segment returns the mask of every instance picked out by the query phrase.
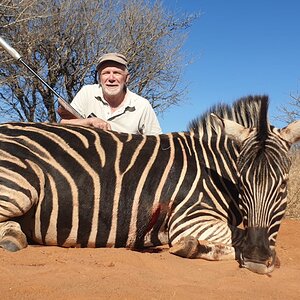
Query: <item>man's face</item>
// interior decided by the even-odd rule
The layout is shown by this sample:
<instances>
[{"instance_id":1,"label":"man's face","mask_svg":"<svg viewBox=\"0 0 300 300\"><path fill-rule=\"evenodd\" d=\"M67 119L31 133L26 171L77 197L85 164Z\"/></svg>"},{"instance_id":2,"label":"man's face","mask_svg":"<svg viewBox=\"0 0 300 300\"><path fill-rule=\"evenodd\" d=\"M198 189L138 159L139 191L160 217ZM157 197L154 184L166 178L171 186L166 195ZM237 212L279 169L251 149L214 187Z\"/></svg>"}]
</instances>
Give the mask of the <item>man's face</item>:
<instances>
[{"instance_id":1,"label":"man's face","mask_svg":"<svg viewBox=\"0 0 300 300\"><path fill-rule=\"evenodd\" d=\"M102 85L103 94L110 97L119 95L124 92L123 91L126 84L129 78L128 72L126 68L122 65L111 61L110 61L103 63L103 64L99 70L100 81L101 87Z\"/></svg>"}]
</instances>

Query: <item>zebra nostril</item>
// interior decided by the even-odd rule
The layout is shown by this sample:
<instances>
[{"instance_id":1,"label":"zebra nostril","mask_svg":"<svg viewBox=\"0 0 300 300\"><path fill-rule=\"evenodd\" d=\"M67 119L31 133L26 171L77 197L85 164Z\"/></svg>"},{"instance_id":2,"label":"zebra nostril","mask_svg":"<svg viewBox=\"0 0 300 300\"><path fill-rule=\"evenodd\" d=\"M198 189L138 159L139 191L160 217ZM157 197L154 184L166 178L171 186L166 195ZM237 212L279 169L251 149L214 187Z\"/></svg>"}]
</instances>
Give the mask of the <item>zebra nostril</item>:
<instances>
[{"instance_id":1,"label":"zebra nostril","mask_svg":"<svg viewBox=\"0 0 300 300\"><path fill-rule=\"evenodd\" d=\"M244 257L242 251L239 256L239 264L241 268L245 267L245 262Z\"/></svg>"}]
</instances>

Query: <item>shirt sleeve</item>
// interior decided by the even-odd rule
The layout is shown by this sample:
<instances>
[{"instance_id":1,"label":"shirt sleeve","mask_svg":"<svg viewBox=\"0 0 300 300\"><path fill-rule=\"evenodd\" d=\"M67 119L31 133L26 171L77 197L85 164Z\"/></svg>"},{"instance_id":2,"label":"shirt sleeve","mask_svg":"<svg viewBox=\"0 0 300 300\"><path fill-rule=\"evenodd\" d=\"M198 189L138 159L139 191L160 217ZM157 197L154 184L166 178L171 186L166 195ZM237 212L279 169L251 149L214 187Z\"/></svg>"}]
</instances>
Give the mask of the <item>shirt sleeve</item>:
<instances>
[{"instance_id":1,"label":"shirt sleeve","mask_svg":"<svg viewBox=\"0 0 300 300\"><path fill-rule=\"evenodd\" d=\"M77 111L85 118L87 117L86 114L86 108L87 106L86 99L88 99L87 90L85 86L83 86L75 96L71 103L70 103L73 108Z\"/></svg>"},{"instance_id":2,"label":"shirt sleeve","mask_svg":"<svg viewBox=\"0 0 300 300\"><path fill-rule=\"evenodd\" d=\"M139 128L140 132L145 135L154 135L161 134L162 132L159 122L155 113L150 103L148 101L146 105L142 116L140 121Z\"/></svg>"}]
</instances>

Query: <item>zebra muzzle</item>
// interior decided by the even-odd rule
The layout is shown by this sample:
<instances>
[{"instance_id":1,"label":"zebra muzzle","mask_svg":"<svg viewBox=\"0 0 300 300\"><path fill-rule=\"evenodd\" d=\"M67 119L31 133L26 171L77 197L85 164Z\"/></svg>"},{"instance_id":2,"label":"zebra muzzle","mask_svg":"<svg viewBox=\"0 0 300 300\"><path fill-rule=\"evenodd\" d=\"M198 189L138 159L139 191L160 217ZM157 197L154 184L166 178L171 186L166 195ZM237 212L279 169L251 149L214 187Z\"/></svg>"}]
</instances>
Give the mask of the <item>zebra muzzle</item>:
<instances>
[{"instance_id":1,"label":"zebra muzzle","mask_svg":"<svg viewBox=\"0 0 300 300\"><path fill-rule=\"evenodd\" d=\"M274 269L275 267L279 267L280 264L275 252L274 250L273 254L269 258L264 261L260 261L253 259L245 258L242 252L240 255L239 262L240 263L240 267L249 269L251 271L260 274L266 274L271 273Z\"/></svg>"}]
</instances>

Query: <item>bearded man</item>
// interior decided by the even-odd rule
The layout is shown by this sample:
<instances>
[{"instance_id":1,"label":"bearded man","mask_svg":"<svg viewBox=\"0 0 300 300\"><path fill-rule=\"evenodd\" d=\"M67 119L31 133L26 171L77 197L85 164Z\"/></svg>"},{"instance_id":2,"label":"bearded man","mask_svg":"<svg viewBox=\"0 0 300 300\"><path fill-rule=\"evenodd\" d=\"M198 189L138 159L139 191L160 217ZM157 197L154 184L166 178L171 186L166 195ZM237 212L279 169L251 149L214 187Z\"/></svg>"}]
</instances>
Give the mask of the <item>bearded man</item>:
<instances>
[{"instance_id":1,"label":"bearded man","mask_svg":"<svg viewBox=\"0 0 300 300\"><path fill-rule=\"evenodd\" d=\"M149 101L146 99L130 91L127 86L130 76L128 70L128 61L124 55L117 53L108 53L100 57L96 70L99 83L83 86L71 102L71 106L85 118L83 119L62 119L60 123L67 124L74 124L91 126L105 130L111 130L115 131L135 134L156 135L162 132L156 115Z\"/></svg>"}]
</instances>

